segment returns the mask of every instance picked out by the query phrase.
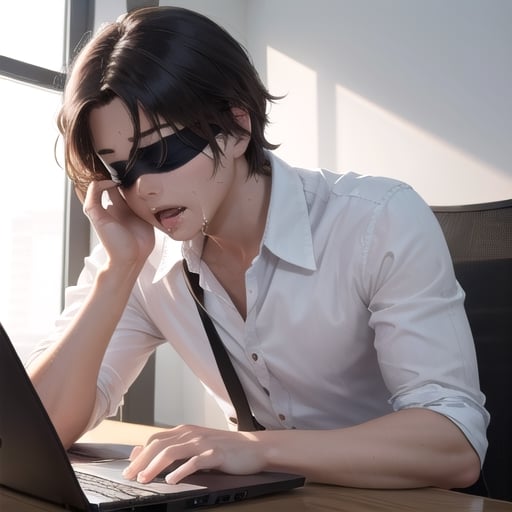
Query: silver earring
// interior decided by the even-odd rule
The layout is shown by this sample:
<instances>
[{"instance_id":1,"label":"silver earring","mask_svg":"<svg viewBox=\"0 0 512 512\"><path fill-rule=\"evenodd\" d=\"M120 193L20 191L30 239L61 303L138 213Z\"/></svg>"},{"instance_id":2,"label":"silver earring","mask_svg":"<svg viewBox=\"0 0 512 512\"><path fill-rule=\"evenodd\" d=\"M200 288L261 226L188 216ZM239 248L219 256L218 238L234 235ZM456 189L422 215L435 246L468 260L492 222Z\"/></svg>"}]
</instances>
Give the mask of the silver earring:
<instances>
[{"instance_id":1,"label":"silver earring","mask_svg":"<svg viewBox=\"0 0 512 512\"><path fill-rule=\"evenodd\" d=\"M203 217L203 221L201 229L203 236L205 236L207 235L208 221L205 217Z\"/></svg>"}]
</instances>

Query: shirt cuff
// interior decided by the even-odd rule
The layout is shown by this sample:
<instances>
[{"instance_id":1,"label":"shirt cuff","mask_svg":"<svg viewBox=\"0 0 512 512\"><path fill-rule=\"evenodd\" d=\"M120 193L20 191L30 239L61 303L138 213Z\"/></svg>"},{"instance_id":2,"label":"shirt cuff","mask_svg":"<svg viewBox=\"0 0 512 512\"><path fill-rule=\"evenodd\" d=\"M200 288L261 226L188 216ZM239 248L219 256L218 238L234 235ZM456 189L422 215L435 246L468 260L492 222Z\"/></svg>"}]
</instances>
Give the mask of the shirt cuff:
<instances>
[{"instance_id":1,"label":"shirt cuff","mask_svg":"<svg viewBox=\"0 0 512 512\"><path fill-rule=\"evenodd\" d=\"M491 417L483 405L485 400L484 395L480 392L476 398L459 389L454 389L443 387L437 384L427 384L419 388L393 396L390 401L395 411L402 409L419 407L429 409L445 416L451 420L460 428L479 456L481 465L483 464L488 444L486 436L486 430Z\"/></svg>"},{"instance_id":2,"label":"shirt cuff","mask_svg":"<svg viewBox=\"0 0 512 512\"><path fill-rule=\"evenodd\" d=\"M121 389L122 385L121 379L115 370L108 366L104 365L101 370L97 385L95 404L87 425L84 431L89 431L95 427L106 418L115 416L119 408L124 402L124 396L112 399L115 395L115 390Z\"/></svg>"}]
</instances>

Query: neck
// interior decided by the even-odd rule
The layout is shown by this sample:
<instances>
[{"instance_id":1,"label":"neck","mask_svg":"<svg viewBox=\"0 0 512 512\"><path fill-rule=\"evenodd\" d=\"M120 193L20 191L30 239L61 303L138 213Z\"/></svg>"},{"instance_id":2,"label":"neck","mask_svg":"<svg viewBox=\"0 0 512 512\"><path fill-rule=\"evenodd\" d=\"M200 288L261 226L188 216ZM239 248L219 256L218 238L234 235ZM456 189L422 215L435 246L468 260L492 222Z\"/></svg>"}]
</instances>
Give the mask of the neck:
<instances>
[{"instance_id":1,"label":"neck","mask_svg":"<svg viewBox=\"0 0 512 512\"><path fill-rule=\"evenodd\" d=\"M249 178L244 177L237 185L231 196L235 199L226 202L221 211L217 212L215 217L206 230L206 240L203 252L203 259L209 264L213 263L218 264L222 261L235 260L245 268L249 266L258 252L265 227L270 197L271 180L270 176L257 175Z\"/></svg>"}]
</instances>

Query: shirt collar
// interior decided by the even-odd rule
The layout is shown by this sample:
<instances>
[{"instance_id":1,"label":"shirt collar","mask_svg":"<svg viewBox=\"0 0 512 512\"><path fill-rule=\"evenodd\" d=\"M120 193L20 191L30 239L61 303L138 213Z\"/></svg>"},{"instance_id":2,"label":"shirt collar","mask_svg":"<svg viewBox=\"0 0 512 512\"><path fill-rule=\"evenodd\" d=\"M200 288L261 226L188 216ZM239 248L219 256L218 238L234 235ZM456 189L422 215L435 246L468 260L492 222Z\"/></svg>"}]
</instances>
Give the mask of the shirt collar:
<instances>
[{"instance_id":1,"label":"shirt collar","mask_svg":"<svg viewBox=\"0 0 512 512\"><path fill-rule=\"evenodd\" d=\"M308 207L305 196L303 183L297 171L272 153L267 153L272 165L272 184L267 223L263 237L262 244L277 257L291 264L310 270L315 270L316 266Z\"/></svg>"},{"instance_id":2,"label":"shirt collar","mask_svg":"<svg viewBox=\"0 0 512 512\"><path fill-rule=\"evenodd\" d=\"M315 270L316 266L308 208L301 178L294 169L272 153L267 152L267 157L271 160L272 174L272 186L267 221L262 241L262 245L279 258L291 264L310 270ZM152 282L157 282L165 276L176 262L176 242L166 236L160 242L161 259ZM190 241L182 242L182 255L187 261L190 271L199 273L201 253L205 238L201 234Z\"/></svg>"}]
</instances>

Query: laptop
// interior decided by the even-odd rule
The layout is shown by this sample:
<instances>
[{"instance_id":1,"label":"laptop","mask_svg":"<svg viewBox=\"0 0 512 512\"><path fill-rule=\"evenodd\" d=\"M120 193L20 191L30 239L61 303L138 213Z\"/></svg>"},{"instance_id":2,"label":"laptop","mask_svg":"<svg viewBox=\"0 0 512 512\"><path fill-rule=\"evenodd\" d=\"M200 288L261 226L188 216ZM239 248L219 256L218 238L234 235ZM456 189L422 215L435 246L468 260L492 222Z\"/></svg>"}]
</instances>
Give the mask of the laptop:
<instances>
[{"instance_id":1,"label":"laptop","mask_svg":"<svg viewBox=\"0 0 512 512\"><path fill-rule=\"evenodd\" d=\"M304 478L300 475L272 472L264 472L252 475L230 475L215 471L196 472L177 485L168 485L163 478L146 485L125 480L121 475L128 462L126 458L130 448L123 445L105 445L105 452L101 453L101 445L94 445L96 453L90 451L91 446L83 445L81 456L73 463L64 448L6 332L0 323L0 501L3 488L6 496L12 493L42 500L66 509L81 511L118 511L122 510L170 512L254 498L273 493L291 490L304 485Z\"/></svg>"}]
</instances>

